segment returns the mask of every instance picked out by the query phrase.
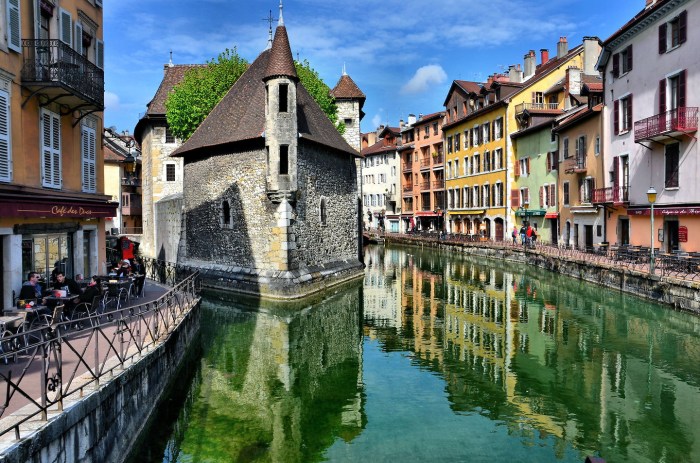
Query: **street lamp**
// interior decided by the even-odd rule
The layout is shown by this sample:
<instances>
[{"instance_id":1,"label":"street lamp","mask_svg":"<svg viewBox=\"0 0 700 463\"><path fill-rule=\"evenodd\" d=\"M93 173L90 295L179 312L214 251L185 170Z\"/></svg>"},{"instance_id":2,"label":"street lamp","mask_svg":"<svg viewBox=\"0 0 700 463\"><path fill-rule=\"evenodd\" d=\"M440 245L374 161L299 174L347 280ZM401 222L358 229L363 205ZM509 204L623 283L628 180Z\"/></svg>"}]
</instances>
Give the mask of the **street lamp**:
<instances>
[{"instance_id":1,"label":"street lamp","mask_svg":"<svg viewBox=\"0 0 700 463\"><path fill-rule=\"evenodd\" d=\"M647 192L647 197L651 207L650 212L651 235L650 236L650 273L654 275L654 210L654 204L656 200L657 192L652 185Z\"/></svg>"}]
</instances>

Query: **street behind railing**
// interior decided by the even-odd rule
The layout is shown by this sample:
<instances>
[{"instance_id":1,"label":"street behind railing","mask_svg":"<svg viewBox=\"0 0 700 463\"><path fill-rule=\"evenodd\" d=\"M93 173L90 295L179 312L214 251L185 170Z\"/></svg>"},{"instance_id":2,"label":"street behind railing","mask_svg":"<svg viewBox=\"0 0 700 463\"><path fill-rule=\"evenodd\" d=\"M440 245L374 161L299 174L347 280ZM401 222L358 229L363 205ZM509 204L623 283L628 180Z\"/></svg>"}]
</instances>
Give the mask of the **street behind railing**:
<instances>
[{"instance_id":1,"label":"street behind railing","mask_svg":"<svg viewBox=\"0 0 700 463\"><path fill-rule=\"evenodd\" d=\"M16 439L20 438L20 425L38 416L45 421L50 413L62 411L65 398L81 398L86 391L96 389L104 379L108 379L135 362L140 356L169 336L198 299L199 287L199 274L182 268L177 270L174 265L148 260L147 270L164 281L172 281L172 289L155 300L125 307L104 308L80 319L64 320L53 320L51 324L9 335L3 336L0 345L0 392L3 398L0 408L0 436L14 430ZM22 414L9 415L21 408Z\"/></svg>"},{"instance_id":2,"label":"street behind railing","mask_svg":"<svg viewBox=\"0 0 700 463\"><path fill-rule=\"evenodd\" d=\"M629 269L641 272L650 273L651 249L639 246L599 246L586 249L580 249L573 246L557 245L537 241L522 243L519 235L514 243L512 239L501 241L493 240L480 235L439 233L435 231L416 231L407 234L393 233L385 233L381 235L387 238L395 237L409 240L441 242L447 244L466 244L494 248L507 248L523 250L528 253L535 253L573 260L585 261L594 265L603 265ZM654 252L654 275L692 281L700 280L700 253L685 253L669 254L659 253L657 248Z\"/></svg>"}]
</instances>

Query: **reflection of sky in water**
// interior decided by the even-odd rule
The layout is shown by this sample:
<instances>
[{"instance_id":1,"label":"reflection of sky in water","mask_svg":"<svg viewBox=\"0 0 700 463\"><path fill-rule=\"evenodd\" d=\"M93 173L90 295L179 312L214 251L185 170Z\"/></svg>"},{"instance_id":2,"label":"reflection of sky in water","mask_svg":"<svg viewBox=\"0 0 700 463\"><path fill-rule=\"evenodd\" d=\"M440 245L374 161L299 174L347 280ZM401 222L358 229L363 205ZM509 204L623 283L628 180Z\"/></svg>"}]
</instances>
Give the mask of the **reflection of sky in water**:
<instances>
[{"instance_id":1,"label":"reflection of sky in water","mask_svg":"<svg viewBox=\"0 0 700 463\"><path fill-rule=\"evenodd\" d=\"M502 423L476 413L456 414L450 407L443 379L415 365L406 354L396 352L384 353L376 341L365 341L364 346L364 365L363 374L366 394L365 411L367 415L367 424L362 434L350 443L338 439L325 455L330 461L404 462L431 461L466 461L470 462L525 461L551 462L562 461L582 462L578 454L569 449L563 459L556 459L552 450L553 440L548 438L530 440L525 451L521 440L509 434L507 427Z\"/></svg>"}]
</instances>

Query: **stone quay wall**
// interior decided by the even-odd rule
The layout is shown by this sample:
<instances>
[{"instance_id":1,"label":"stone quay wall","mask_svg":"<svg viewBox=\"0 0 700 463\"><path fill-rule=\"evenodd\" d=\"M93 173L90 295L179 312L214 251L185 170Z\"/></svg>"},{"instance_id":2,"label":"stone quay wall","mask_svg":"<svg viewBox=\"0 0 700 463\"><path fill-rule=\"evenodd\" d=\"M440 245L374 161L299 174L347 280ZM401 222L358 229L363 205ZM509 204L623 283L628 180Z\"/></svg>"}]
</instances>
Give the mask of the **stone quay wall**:
<instances>
[{"instance_id":1,"label":"stone quay wall","mask_svg":"<svg viewBox=\"0 0 700 463\"><path fill-rule=\"evenodd\" d=\"M147 353L138 361L102 385L94 392L64 407L64 411L48 421L35 432L22 439L4 452L0 459L2 463L73 463L78 462L91 463L120 462L125 459L149 418L159 403L166 388L178 375L179 367L195 337L199 334L200 320L200 302L196 303L165 342L157 346Z\"/></svg>"},{"instance_id":2,"label":"stone quay wall","mask_svg":"<svg viewBox=\"0 0 700 463\"><path fill-rule=\"evenodd\" d=\"M448 243L436 240L386 235L386 242L418 246L429 246L470 255L521 263L534 266L582 280L646 298L670 306L675 309L689 312L700 315L700 282L683 280L669 277L652 276L648 273L622 267L558 256L553 256L519 248L492 246L486 244L458 243Z\"/></svg>"}]
</instances>

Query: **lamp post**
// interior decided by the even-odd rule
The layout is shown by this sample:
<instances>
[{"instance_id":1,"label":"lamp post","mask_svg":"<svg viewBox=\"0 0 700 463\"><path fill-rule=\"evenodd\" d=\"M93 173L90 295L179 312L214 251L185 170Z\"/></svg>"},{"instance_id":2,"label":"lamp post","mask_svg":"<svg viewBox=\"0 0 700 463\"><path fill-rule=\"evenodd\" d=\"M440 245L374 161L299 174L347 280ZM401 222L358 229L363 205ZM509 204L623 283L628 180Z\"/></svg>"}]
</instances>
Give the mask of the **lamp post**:
<instances>
[{"instance_id":1,"label":"lamp post","mask_svg":"<svg viewBox=\"0 0 700 463\"><path fill-rule=\"evenodd\" d=\"M650 225L651 229L650 240L650 274L653 275L655 271L654 266L654 204L656 200L657 192L652 185L647 192L647 197L650 204Z\"/></svg>"}]
</instances>

